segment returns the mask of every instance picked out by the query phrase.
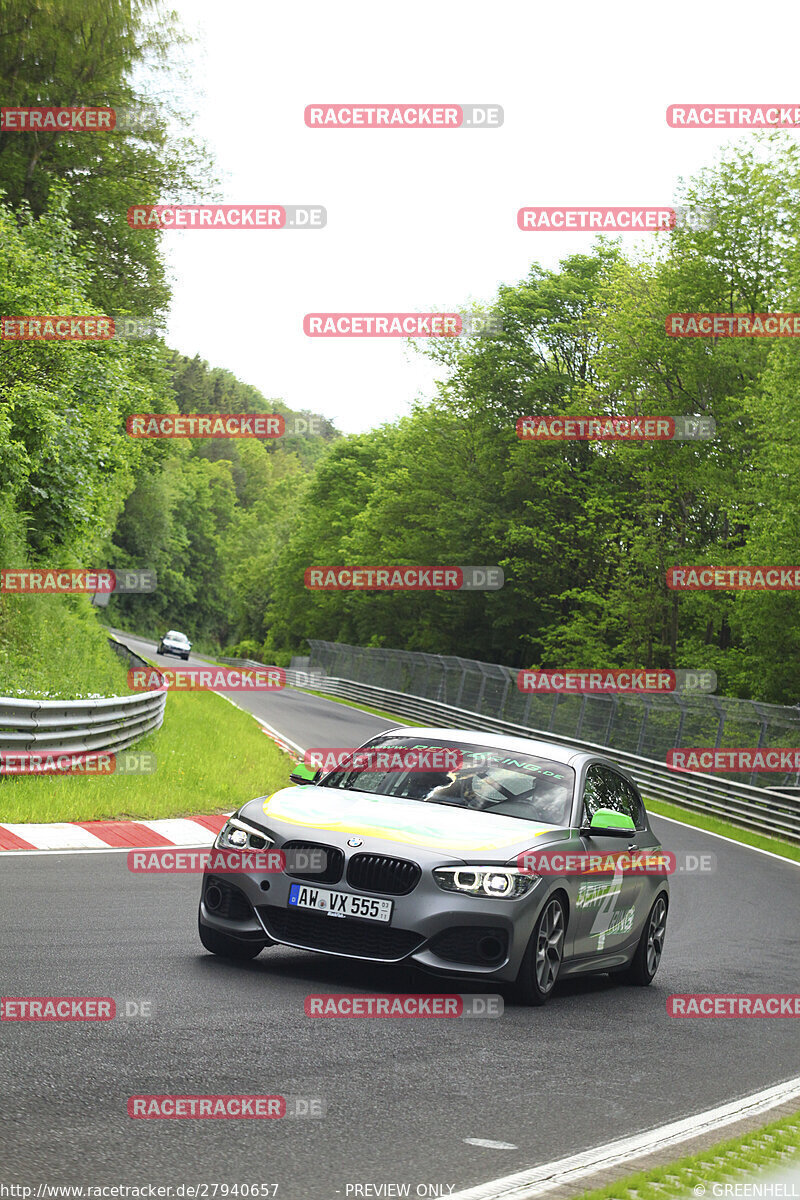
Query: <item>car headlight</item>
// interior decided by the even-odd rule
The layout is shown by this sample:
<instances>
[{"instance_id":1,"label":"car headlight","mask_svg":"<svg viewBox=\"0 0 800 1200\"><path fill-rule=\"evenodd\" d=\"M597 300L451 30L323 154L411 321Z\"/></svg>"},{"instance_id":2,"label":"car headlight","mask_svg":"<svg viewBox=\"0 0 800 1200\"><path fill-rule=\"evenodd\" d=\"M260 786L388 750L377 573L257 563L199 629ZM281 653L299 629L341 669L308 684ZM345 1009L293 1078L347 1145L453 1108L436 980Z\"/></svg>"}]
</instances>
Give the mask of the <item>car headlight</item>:
<instances>
[{"instance_id":1,"label":"car headlight","mask_svg":"<svg viewBox=\"0 0 800 1200\"><path fill-rule=\"evenodd\" d=\"M262 831L239 818L230 817L214 842L214 848L239 850L252 849L261 850L269 848L274 845L274 841Z\"/></svg>"},{"instance_id":2,"label":"car headlight","mask_svg":"<svg viewBox=\"0 0 800 1200\"><path fill-rule=\"evenodd\" d=\"M434 880L442 890L483 897L516 899L530 892L540 882L540 877L532 874L522 873L512 868L488 866L462 866L460 867L442 867L434 869L433 874Z\"/></svg>"}]
</instances>

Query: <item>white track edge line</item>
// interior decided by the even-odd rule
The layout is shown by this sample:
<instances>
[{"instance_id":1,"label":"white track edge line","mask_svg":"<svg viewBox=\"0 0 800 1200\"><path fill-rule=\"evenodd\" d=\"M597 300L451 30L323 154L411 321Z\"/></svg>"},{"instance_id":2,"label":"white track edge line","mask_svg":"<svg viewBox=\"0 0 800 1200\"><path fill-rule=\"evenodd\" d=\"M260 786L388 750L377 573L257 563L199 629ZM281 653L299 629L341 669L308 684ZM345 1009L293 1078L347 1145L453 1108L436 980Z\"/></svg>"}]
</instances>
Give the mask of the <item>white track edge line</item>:
<instances>
[{"instance_id":1,"label":"white track edge line","mask_svg":"<svg viewBox=\"0 0 800 1200\"><path fill-rule=\"evenodd\" d=\"M752 1117L800 1096L800 1076L725 1104L644 1132L519 1172L452 1194L449 1200L530 1200L556 1188L623 1164L657 1149L677 1144L723 1127L740 1119Z\"/></svg>"},{"instance_id":2,"label":"white track edge line","mask_svg":"<svg viewBox=\"0 0 800 1200\"><path fill-rule=\"evenodd\" d=\"M263 719L256 717L262 727L270 732L275 737L279 739L294 750L302 760L305 753L305 749L301 747L291 739L277 730Z\"/></svg>"},{"instance_id":3,"label":"white track edge line","mask_svg":"<svg viewBox=\"0 0 800 1200\"><path fill-rule=\"evenodd\" d=\"M800 867L800 860L795 860L740 840L705 829L700 826L661 814L653 810L648 810L648 815L661 820L670 821L709 836L715 837L745 849L757 852L795 867Z\"/></svg>"}]
</instances>

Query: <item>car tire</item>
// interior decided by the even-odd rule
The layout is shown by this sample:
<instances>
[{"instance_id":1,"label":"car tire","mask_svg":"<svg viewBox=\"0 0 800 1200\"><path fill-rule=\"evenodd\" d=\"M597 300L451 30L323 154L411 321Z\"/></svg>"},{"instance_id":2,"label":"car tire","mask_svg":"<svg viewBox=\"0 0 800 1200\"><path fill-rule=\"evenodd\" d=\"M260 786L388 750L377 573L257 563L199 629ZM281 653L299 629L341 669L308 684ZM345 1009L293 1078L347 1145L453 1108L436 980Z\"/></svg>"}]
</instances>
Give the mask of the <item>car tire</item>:
<instances>
[{"instance_id":1,"label":"car tire","mask_svg":"<svg viewBox=\"0 0 800 1200\"><path fill-rule=\"evenodd\" d=\"M521 964L513 990L514 999L520 1004L528 1006L541 1006L548 1001L555 986L562 963L567 920L565 904L559 895L548 898L538 919Z\"/></svg>"},{"instance_id":2,"label":"car tire","mask_svg":"<svg viewBox=\"0 0 800 1200\"><path fill-rule=\"evenodd\" d=\"M198 930L200 939L206 950L218 956L234 960L250 960L256 957L265 947L268 943L259 941L248 941L230 936L208 926L198 919Z\"/></svg>"},{"instance_id":3,"label":"car tire","mask_svg":"<svg viewBox=\"0 0 800 1200\"><path fill-rule=\"evenodd\" d=\"M163 648L163 644L160 643L158 646L157 651L158 654L163 654L164 652Z\"/></svg>"},{"instance_id":4,"label":"car tire","mask_svg":"<svg viewBox=\"0 0 800 1200\"><path fill-rule=\"evenodd\" d=\"M635 986L645 987L650 985L657 971L663 951L668 909L667 896L661 892L656 898L649 913L634 955L628 968L621 972L619 977L622 982Z\"/></svg>"},{"instance_id":5,"label":"car tire","mask_svg":"<svg viewBox=\"0 0 800 1200\"><path fill-rule=\"evenodd\" d=\"M188 661L189 657L189 654L186 654L181 656L183 660L184 661Z\"/></svg>"}]
</instances>

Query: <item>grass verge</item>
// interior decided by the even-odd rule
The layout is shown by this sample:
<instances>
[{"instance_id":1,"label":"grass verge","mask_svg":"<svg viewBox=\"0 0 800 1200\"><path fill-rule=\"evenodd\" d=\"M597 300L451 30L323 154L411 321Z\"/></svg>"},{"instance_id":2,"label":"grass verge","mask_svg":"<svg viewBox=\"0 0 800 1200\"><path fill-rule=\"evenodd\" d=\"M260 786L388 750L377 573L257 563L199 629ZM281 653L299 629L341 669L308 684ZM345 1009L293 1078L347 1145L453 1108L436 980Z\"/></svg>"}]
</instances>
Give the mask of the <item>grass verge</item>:
<instances>
[{"instance_id":1,"label":"grass verge","mask_svg":"<svg viewBox=\"0 0 800 1200\"><path fill-rule=\"evenodd\" d=\"M734 1183L739 1186L727 1195L759 1194L745 1191L743 1184L755 1174L785 1170L797 1161L800 1147L800 1113L796 1113L737 1138L716 1144L697 1155L685 1157L667 1166L636 1173L607 1186L582 1193L578 1200L671 1200L686 1196L725 1195L724 1190L714 1189L714 1184ZM791 1195L785 1191L773 1194Z\"/></svg>"},{"instance_id":2,"label":"grass verge","mask_svg":"<svg viewBox=\"0 0 800 1200\"><path fill-rule=\"evenodd\" d=\"M68 699L129 694L126 665L109 646L106 632L97 620L97 610L93 608L87 595L27 595L13 596L5 594L0 599L0 695L8 697L29 697L37 699Z\"/></svg>"},{"instance_id":3,"label":"grass verge","mask_svg":"<svg viewBox=\"0 0 800 1200\"><path fill-rule=\"evenodd\" d=\"M716 833L741 843L765 850L790 860L800 862L800 845L777 838L757 833L727 822L668 803L645 797L647 810L656 815L666 816L712 833Z\"/></svg>"},{"instance_id":4,"label":"grass verge","mask_svg":"<svg viewBox=\"0 0 800 1200\"><path fill-rule=\"evenodd\" d=\"M0 777L0 820L6 822L39 822L172 817L232 810L248 800L289 785L291 761L248 714L212 692L175 692L168 694L164 726L139 741L131 751L152 751L156 757L156 770L150 774L115 774L104 776Z\"/></svg>"},{"instance_id":5,"label":"grass verge","mask_svg":"<svg viewBox=\"0 0 800 1200\"><path fill-rule=\"evenodd\" d=\"M325 693L306 688L298 689L305 693L338 703L403 725L424 727L423 723L380 710L372 708Z\"/></svg>"}]
</instances>

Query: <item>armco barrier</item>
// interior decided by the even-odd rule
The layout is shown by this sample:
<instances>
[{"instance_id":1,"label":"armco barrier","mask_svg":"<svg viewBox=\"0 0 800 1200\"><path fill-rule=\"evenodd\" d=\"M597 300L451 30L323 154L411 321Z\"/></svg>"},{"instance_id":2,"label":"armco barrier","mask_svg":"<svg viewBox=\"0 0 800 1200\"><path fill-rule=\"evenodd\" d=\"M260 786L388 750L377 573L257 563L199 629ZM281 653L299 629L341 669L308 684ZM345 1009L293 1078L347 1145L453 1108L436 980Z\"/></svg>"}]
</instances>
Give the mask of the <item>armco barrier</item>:
<instances>
[{"instance_id":1,"label":"armco barrier","mask_svg":"<svg viewBox=\"0 0 800 1200\"><path fill-rule=\"evenodd\" d=\"M396 692L364 683L314 674L313 689L372 707L414 721L478 731L505 733L515 736L540 739L581 750L607 754L628 770L645 795L731 822L752 830L800 842L800 798L708 775L671 771L661 762L598 744L562 736L556 733L529 728L483 714L479 714L425 698ZM308 672L289 669L286 682L293 686L308 686Z\"/></svg>"},{"instance_id":2,"label":"armco barrier","mask_svg":"<svg viewBox=\"0 0 800 1200\"><path fill-rule=\"evenodd\" d=\"M69 701L0 698L0 751L114 752L126 749L147 733L163 724L167 692L165 687L136 694ZM149 665L121 644L112 641L113 647L131 664Z\"/></svg>"},{"instance_id":3,"label":"armco barrier","mask_svg":"<svg viewBox=\"0 0 800 1200\"><path fill-rule=\"evenodd\" d=\"M483 732L498 732L526 738L534 738L581 750L609 755L629 771L645 795L757 831L800 843L800 798L789 789L768 788L699 773L671 771L664 762L608 745L504 720L486 713L479 713L440 701L349 679L326 676L319 657L312 653L308 669L287 668L286 677L289 686L325 693L414 721ZM220 659L230 665L263 668L265 664L243 659ZM312 649L335 645L311 642ZM291 662L307 664L309 659L295 659Z\"/></svg>"},{"instance_id":4,"label":"armco barrier","mask_svg":"<svg viewBox=\"0 0 800 1200\"><path fill-rule=\"evenodd\" d=\"M377 686L393 692L414 695L528 729L555 734L568 741L586 742L665 764L670 749L693 747L756 747L767 749L800 746L800 707L718 695L697 686L702 673L686 672L695 676L695 686L664 693L597 693L551 694L518 688L519 670L503 665L454 656L325 642L311 638L310 666L330 677ZM752 770L725 776L730 782L783 792L800 786L800 771L769 774Z\"/></svg>"}]
</instances>

